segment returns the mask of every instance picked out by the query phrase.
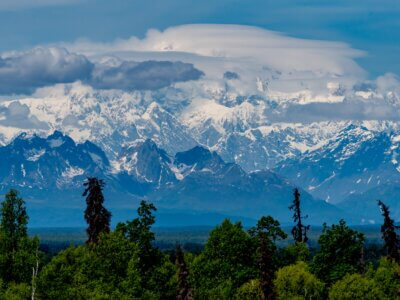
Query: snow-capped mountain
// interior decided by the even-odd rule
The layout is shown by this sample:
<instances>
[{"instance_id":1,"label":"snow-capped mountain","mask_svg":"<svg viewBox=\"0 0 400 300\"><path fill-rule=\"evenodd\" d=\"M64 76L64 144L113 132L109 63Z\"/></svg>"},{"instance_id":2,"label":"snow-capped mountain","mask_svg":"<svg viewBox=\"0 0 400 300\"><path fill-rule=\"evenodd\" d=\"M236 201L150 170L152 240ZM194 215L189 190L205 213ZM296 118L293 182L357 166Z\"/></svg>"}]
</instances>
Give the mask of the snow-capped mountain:
<instances>
[{"instance_id":1,"label":"snow-capped mountain","mask_svg":"<svg viewBox=\"0 0 400 300\"><path fill-rule=\"evenodd\" d=\"M257 218L262 215L270 214L284 222L289 222L290 216L288 208L292 199L294 186L287 180L268 170L260 171L246 172L237 163L226 163L216 152L212 152L202 147L197 146L187 151L175 154L174 164L176 167L178 182L159 192L155 195L162 203L167 201L170 207L183 206L194 208L203 211L212 210L218 212ZM323 219L332 220L339 218L339 215L345 213L336 208L321 201L313 199L306 191L302 192L303 210L317 223Z\"/></svg>"},{"instance_id":2,"label":"snow-capped mountain","mask_svg":"<svg viewBox=\"0 0 400 300\"><path fill-rule=\"evenodd\" d=\"M363 192L371 188L381 184L396 183L400 178L400 174L397 169L398 165L397 159L398 153L398 147L396 138L385 132L373 132L362 126L356 126L352 124L342 130L324 146L316 150L307 152L299 157L285 160L279 163L275 170L281 174L293 180L295 183L305 187L316 196L330 202L336 203L341 201L351 194L358 192Z\"/></svg>"},{"instance_id":3,"label":"snow-capped mountain","mask_svg":"<svg viewBox=\"0 0 400 300\"><path fill-rule=\"evenodd\" d=\"M0 154L3 158L0 168L0 177L1 187L3 191L11 187L46 190L50 191L56 189L69 189L78 187L87 174L93 174L93 176L101 176L106 172L109 167L109 162L103 151L91 142L86 142L81 144L77 144L69 137L56 130L54 133L46 138L42 138L36 135L31 136L24 133L18 136L7 146L0 147Z\"/></svg>"},{"instance_id":4,"label":"snow-capped mountain","mask_svg":"<svg viewBox=\"0 0 400 300\"><path fill-rule=\"evenodd\" d=\"M237 163L226 163L217 153L200 146L178 153L173 158L151 140L138 141L133 145L122 149L118 159L111 164L103 151L91 142L76 144L71 138L57 131L45 138L34 135L21 134L8 145L0 147L0 153L7 158L0 166L0 175L2 192L6 192L8 188L17 188L28 202L28 206L35 211L40 211L43 222L52 215L52 211L58 211L58 215L69 215L69 211L84 207L84 200L81 195L83 188L82 184L87 176L97 176L105 180L107 204L113 209L134 208L140 199L148 199L156 204L158 208L171 212L200 213L217 213L254 219L264 214L272 214L283 222L290 221L290 214L288 210L294 187L289 181L270 171L245 172ZM345 213L323 201L313 199L305 190L302 194L304 210L310 217L310 222L317 223L326 220L336 220Z\"/></svg>"},{"instance_id":5,"label":"snow-capped mountain","mask_svg":"<svg viewBox=\"0 0 400 300\"><path fill-rule=\"evenodd\" d=\"M0 102L0 143L7 145L23 132L44 138L57 129L67 135L77 144L91 141L102 149L109 161L109 166L103 176L109 176L115 191L121 185L133 196L129 199L151 195L160 200L168 196L176 202L189 201L174 197L195 178L204 185L209 183L200 181L209 169L214 177L215 189L220 184L227 186L237 184L228 180L238 180L240 188L248 185L249 177L264 173L268 169L286 177L315 198L334 203L344 202L358 195L367 195L369 190L385 186L391 187L397 184L399 179L398 152L400 125L396 112L400 106L398 91L384 89L377 84L344 86L336 82L328 82L325 89L314 93L307 87L293 91L274 89L282 76L272 70L264 70L274 76L260 78L254 83L256 89L244 89L237 78L223 76L218 80L200 79L194 82L177 83L161 89L148 91L97 90L78 82L39 89L32 97ZM191 159L176 154L196 146L196 156L209 158L195 164L190 163ZM391 116L392 120L379 120L380 110L395 112ZM78 168L67 171L63 167L64 177L79 173ZM206 203L197 203L193 200L192 205L200 209L206 208ZM4 121L9 119L25 120L17 124ZM339 116L330 114L332 109L340 109ZM218 160L235 163L230 167L223 164ZM203 152L203 148L211 149L211 153ZM375 121L365 121L366 116ZM41 153L33 151L32 157ZM241 194L231 189L232 194ZM218 176L225 178L222 183ZM16 169L21 170L20 163Z\"/></svg>"},{"instance_id":6,"label":"snow-capped mountain","mask_svg":"<svg viewBox=\"0 0 400 300\"><path fill-rule=\"evenodd\" d=\"M376 202L379 198L394 208L393 214L399 216L398 198L400 194L397 188L400 182L400 168L398 159L400 136L391 125L384 130L371 130L362 125L351 124L342 130L324 146L313 151L309 151L298 157L282 161L276 166L275 171L290 179L294 183L304 188L314 196L339 205L348 211L352 211L360 216L360 221L375 223L379 217L380 212L377 208Z\"/></svg>"}]
</instances>

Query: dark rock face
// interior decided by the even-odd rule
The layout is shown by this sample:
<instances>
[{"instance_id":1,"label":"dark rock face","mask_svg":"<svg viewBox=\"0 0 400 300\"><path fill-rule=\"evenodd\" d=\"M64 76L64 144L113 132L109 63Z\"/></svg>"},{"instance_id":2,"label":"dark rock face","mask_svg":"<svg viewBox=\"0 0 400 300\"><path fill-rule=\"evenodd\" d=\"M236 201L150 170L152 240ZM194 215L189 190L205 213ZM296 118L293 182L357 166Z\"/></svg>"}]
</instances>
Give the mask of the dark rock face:
<instances>
[{"instance_id":1,"label":"dark rock face","mask_svg":"<svg viewBox=\"0 0 400 300\"><path fill-rule=\"evenodd\" d=\"M289 181L270 171L246 172L236 163L226 163L217 153L200 146L178 153L172 158L164 150L159 148L152 140L148 139L123 148L116 161L110 162L102 150L91 142L77 144L70 138L57 131L46 138L35 136L20 135L11 144L0 148L1 157L5 158L0 167L1 187L3 191L13 187L21 190L23 196L29 199L34 207L54 209L84 207L84 201L81 196L83 180L88 176L97 176L105 180L107 185L105 190L109 205L115 208L134 207L139 199L144 198L155 203L158 208L176 212L208 212L252 218L270 214L284 222L290 221L291 216L287 208L292 200L293 185ZM341 211L325 202L313 199L309 194L302 191L303 209L316 224L324 220L335 220L344 215Z\"/></svg>"},{"instance_id":2,"label":"dark rock face","mask_svg":"<svg viewBox=\"0 0 400 300\"><path fill-rule=\"evenodd\" d=\"M25 134L21 134L8 145L4 147L0 147L0 155L4 158L0 166L0 178L2 189L12 186L26 188L35 188L52 190L56 189L73 188L81 185L82 180L88 175L100 176L105 173L109 167L109 162L103 151L95 145L88 141L82 144L77 144L69 137L62 134L61 132L56 131L45 139L35 135L29 137Z\"/></svg>"}]
</instances>

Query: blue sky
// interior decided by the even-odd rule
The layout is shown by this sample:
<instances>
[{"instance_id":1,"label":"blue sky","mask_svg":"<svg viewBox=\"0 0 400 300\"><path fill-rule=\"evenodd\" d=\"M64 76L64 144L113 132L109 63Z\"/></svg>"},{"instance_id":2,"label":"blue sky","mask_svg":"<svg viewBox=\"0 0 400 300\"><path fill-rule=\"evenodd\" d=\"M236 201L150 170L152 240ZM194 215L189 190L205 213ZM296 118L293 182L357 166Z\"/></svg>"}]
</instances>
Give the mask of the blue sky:
<instances>
[{"instance_id":1,"label":"blue sky","mask_svg":"<svg viewBox=\"0 0 400 300\"><path fill-rule=\"evenodd\" d=\"M278 0L248 0L244 1L226 0L215 1L207 0L198 1L184 0L150 0L146 1L126 0L12 0L2 0L0 6L0 51L30 48L35 45L60 42L69 42L81 38L88 38L95 41L107 41L134 36L143 37L149 28L164 29L175 25L195 23L207 23L253 25L282 32L295 37L347 42L351 47L367 51L367 56L356 59L369 73L372 78L390 71L400 75L400 60L398 59L400 51L400 0L339 0L335 1L317 0Z\"/></svg>"}]
</instances>

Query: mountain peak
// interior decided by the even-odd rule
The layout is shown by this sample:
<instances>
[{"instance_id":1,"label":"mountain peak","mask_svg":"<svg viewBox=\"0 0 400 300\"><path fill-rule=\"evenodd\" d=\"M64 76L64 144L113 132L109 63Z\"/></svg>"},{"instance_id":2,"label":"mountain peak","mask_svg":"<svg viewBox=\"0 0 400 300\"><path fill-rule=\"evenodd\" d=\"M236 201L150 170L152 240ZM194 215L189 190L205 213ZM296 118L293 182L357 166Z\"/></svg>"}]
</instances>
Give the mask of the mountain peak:
<instances>
[{"instance_id":1,"label":"mountain peak","mask_svg":"<svg viewBox=\"0 0 400 300\"><path fill-rule=\"evenodd\" d=\"M54 134L49 135L48 138L49 139L59 138L62 137L63 139L64 135L61 131L56 130L52 133Z\"/></svg>"},{"instance_id":2,"label":"mountain peak","mask_svg":"<svg viewBox=\"0 0 400 300\"><path fill-rule=\"evenodd\" d=\"M178 152L175 156L175 163L178 164L190 165L194 165L197 163L206 161L211 159L212 155L211 151L201 146L196 146L191 149L183 152Z\"/></svg>"},{"instance_id":3,"label":"mountain peak","mask_svg":"<svg viewBox=\"0 0 400 300\"><path fill-rule=\"evenodd\" d=\"M69 136L65 135L61 132L57 130L55 130L52 134L47 137L47 141L49 144L51 148L56 148L61 146L64 144L75 146L75 142Z\"/></svg>"},{"instance_id":4,"label":"mountain peak","mask_svg":"<svg viewBox=\"0 0 400 300\"><path fill-rule=\"evenodd\" d=\"M159 184L163 182L170 182L176 180L175 176L169 168L171 160L167 153L162 149L159 148L155 142L150 139L146 139L138 142L122 151L118 161L118 165L117 169L122 170L134 177L137 181L152 184Z\"/></svg>"}]
</instances>

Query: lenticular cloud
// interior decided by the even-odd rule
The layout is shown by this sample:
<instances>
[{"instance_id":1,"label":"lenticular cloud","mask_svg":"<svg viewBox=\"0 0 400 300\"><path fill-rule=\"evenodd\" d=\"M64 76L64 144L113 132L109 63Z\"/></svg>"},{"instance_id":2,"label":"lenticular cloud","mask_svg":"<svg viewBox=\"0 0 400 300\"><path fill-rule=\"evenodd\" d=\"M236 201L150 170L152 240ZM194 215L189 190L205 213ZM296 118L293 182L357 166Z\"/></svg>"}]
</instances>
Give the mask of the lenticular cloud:
<instances>
[{"instance_id":1,"label":"lenticular cloud","mask_svg":"<svg viewBox=\"0 0 400 300\"><path fill-rule=\"evenodd\" d=\"M315 74L329 73L338 76L363 76L364 72L353 59L363 55L361 51L353 49L344 43L302 39L289 37L279 33L255 27L238 25L227 25L198 24L194 25L186 25L168 28L164 31L149 30L145 39L139 39L135 37L125 40L118 40L112 43L92 43L88 41L80 41L67 46L75 51L92 55L101 53L120 52L175 52L196 54L200 56L224 58L229 61L256 62L260 65L284 72L311 72ZM182 54L183 59L188 57Z\"/></svg>"}]
</instances>

